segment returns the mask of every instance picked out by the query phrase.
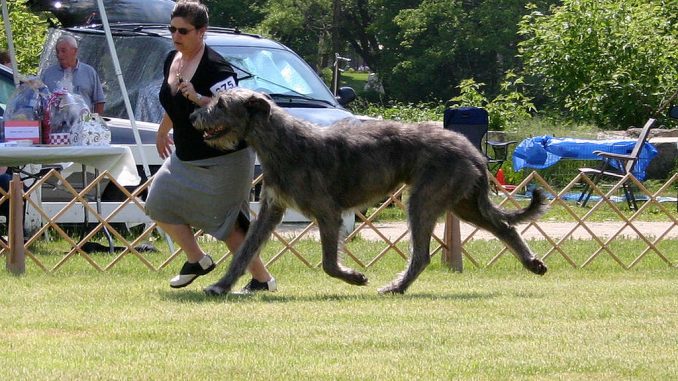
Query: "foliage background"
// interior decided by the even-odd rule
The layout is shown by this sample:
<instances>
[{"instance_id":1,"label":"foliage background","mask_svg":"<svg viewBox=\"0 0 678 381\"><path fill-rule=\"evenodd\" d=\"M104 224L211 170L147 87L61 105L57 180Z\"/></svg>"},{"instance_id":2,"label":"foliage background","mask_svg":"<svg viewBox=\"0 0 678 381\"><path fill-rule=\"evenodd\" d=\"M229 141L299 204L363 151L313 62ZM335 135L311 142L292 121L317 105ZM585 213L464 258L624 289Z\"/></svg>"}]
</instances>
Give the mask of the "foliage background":
<instances>
[{"instance_id":1,"label":"foliage background","mask_svg":"<svg viewBox=\"0 0 678 381\"><path fill-rule=\"evenodd\" d=\"M562 6L553 8L549 16L531 6L532 12L520 21L520 34L526 39L519 43L526 72L534 76L540 88L557 106L566 110L578 118L592 121L602 127L617 128L640 127L648 117L655 116L659 104L678 89L678 1L648 0L641 1L599 0L567 0Z\"/></svg>"},{"instance_id":2,"label":"foliage background","mask_svg":"<svg viewBox=\"0 0 678 381\"><path fill-rule=\"evenodd\" d=\"M45 18L29 13L23 0L7 0L8 11L12 29L13 41L15 46L17 63L21 73L26 74L37 74L37 69L39 64L39 60L47 30L47 22ZM2 33L0 33L0 48L7 50L7 37L3 26Z\"/></svg>"}]
</instances>

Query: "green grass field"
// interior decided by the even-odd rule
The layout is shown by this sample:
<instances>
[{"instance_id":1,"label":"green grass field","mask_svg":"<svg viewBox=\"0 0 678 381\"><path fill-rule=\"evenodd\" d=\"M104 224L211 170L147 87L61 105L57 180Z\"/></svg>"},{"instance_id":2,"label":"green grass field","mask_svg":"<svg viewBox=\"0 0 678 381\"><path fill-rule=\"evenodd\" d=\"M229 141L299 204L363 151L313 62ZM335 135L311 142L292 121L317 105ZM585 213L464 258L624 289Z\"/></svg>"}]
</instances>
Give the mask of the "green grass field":
<instances>
[{"instance_id":1,"label":"green grass field","mask_svg":"<svg viewBox=\"0 0 678 381\"><path fill-rule=\"evenodd\" d=\"M364 87L367 81L369 73L365 72L351 71L346 71L341 73L341 85L351 87L359 94L364 93Z\"/></svg>"},{"instance_id":2,"label":"green grass field","mask_svg":"<svg viewBox=\"0 0 678 381\"><path fill-rule=\"evenodd\" d=\"M405 295L379 296L375 290L404 268L404 259L394 255L366 272L372 282L366 287L353 287L326 276L318 269L308 269L289 254L271 267L280 284L279 293L215 298L204 296L202 288L218 278L224 266L183 290L171 290L166 283L179 267L179 262L160 272L151 272L129 257L106 273L99 273L78 257L51 276L27 262L27 274L18 278L0 271L3 292L0 297L0 369L4 380L318 380L487 380L512 379L620 380L669 380L678 375L678 271L654 259L633 270L624 270L602 259L594 267L576 270L556 260L545 277L533 276L511 260L480 270L470 267L463 273L452 273L441 267L438 256ZM111 258L99 253L97 259Z\"/></svg>"}]
</instances>

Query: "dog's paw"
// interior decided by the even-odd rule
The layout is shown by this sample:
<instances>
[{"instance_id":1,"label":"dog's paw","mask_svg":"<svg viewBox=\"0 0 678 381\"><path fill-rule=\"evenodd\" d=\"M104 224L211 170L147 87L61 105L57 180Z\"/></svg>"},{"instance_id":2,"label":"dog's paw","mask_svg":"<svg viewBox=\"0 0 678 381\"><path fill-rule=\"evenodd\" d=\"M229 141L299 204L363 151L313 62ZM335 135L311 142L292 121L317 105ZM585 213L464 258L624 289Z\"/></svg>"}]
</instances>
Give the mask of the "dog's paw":
<instances>
[{"instance_id":1,"label":"dog's paw","mask_svg":"<svg viewBox=\"0 0 678 381\"><path fill-rule=\"evenodd\" d=\"M216 284L213 284L203 289L204 293L209 296L220 296L225 294L229 291Z\"/></svg>"},{"instance_id":2,"label":"dog's paw","mask_svg":"<svg viewBox=\"0 0 678 381\"><path fill-rule=\"evenodd\" d=\"M378 288L378 293L382 295L389 294L404 294L405 290L401 288L394 285L388 285L390 286L385 286L379 289Z\"/></svg>"},{"instance_id":3,"label":"dog's paw","mask_svg":"<svg viewBox=\"0 0 678 381\"><path fill-rule=\"evenodd\" d=\"M539 275L544 275L547 271L547 267L544 263L544 262L537 258L534 258L525 263L525 267L532 272Z\"/></svg>"},{"instance_id":4,"label":"dog's paw","mask_svg":"<svg viewBox=\"0 0 678 381\"><path fill-rule=\"evenodd\" d=\"M364 274L356 272L353 275L350 283L355 285L364 286L368 284L369 280Z\"/></svg>"},{"instance_id":5,"label":"dog's paw","mask_svg":"<svg viewBox=\"0 0 678 381\"><path fill-rule=\"evenodd\" d=\"M363 274L354 270L345 270L340 272L329 274L334 277L340 279L348 284L362 286L367 285L369 281L367 277Z\"/></svg>"}]
</instances>

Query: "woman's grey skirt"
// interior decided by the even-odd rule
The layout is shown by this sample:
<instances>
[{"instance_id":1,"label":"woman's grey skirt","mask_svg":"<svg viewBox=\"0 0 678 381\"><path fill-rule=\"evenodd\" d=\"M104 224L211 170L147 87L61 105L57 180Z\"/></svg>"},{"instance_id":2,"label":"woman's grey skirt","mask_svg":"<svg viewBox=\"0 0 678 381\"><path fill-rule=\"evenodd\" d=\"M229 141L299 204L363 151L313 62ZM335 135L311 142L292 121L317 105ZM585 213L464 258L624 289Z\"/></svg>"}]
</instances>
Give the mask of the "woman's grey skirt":
<instances>
[{"instance_id":1,"label":"woman's grey skirt","mask_svg":"<svg viewBox=\"0 0 678 381\"><path fill-rule=\"evenodd\" d=\"M223 240L229 235L240 213L249 220L248 201L254 169L255 154L251 147L225 155L207 159L191 161L182 161L173 153L154 176L145 205L147 215L153 220L170 224L185 224L202 230L218 239Z\"/></svg>"}]
</instances>

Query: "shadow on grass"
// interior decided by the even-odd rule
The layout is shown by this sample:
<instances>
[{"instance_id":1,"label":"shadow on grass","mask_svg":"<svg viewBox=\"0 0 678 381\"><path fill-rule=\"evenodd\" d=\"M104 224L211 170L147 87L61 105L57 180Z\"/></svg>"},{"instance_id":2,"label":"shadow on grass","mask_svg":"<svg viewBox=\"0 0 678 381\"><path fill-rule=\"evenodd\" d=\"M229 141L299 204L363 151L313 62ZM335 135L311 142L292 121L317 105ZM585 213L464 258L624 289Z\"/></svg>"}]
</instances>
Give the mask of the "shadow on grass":
<instances>
[{"instance_id":1,"label":"shadow on grass","mask_svg":"<svg viewBox=\"0 0 678 381\"><path fill-rule=\"evenodd\" d=\"M158 295L164 300L173 301L183 303L214 302L219 303L227 302L232 303L267 302L276 303L303 302L320 302L325 301L329 302L342 301L374 301L388 299L423 300L427 299L432 301L447 300L464 300L487 299L494 298L500 295L499 293L483 292L474 292L447 294L423 293L407 293L403 295L381 295L377 293L371 294L326 294L304 295L286 295L282 293L230 294L219 296L206 295L202 290L191 290L173 291L161 290Z\"/></svg>"}]
</instances>

